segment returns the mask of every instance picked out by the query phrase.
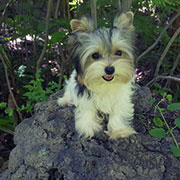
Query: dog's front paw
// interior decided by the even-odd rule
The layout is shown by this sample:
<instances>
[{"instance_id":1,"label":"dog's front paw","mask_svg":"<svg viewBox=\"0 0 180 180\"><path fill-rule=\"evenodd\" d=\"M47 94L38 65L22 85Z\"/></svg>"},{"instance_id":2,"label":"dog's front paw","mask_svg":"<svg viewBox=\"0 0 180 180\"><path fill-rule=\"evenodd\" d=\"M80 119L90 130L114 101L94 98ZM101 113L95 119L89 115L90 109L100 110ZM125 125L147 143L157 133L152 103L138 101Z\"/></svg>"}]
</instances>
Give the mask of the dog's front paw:
<instances>
[{"instance_id":1,"label":"dog's front paw","mask_svg":"<svg viewBox=\"0 0 180 180\"><path fill-rule=\"evenodd\" d=\"M129 137L129 136L137 133L133 128L127 128L125 129L121 129L114 131L112 131L108 132L110 131L105 131L105 132L110 138L111 139L115 139Z\"/></svg>"},{"instance_id":2,"label":"dog's front paw","mask_svg":"<svg viewBox=\"0 0 180 180\"><path fill-rule=\"evenodd\" d=\"M86 138L90 138L94 136L94 134L102 130L102 126L98 123L93 121L92 122L87 124L81 121L77 121L75 125L76 129L80 136L84 136Z\"/></svg>"},{"instance_id":3,"label":"dog's front paw","mask_svg":"<svg viewBox=\"0 0 180 180\"><path fill-rule=\"evenodd\" d=\"M72 106L73 104L68 101L65 97L61 97L63 98L59 98L57 101L58 105L61 106Z\"/></svg>"}]
</instances>

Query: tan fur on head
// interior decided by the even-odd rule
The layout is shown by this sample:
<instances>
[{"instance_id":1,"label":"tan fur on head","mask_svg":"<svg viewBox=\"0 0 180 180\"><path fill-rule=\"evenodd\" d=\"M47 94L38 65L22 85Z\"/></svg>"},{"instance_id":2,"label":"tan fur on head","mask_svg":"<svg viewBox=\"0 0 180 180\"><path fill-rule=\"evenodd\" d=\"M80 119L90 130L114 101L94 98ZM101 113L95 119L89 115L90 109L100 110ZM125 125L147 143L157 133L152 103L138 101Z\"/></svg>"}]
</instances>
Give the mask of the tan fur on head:
<instances>
[{"instance_id":1,"label":"tan fur on head","mask_svg":"<svg viewBox=\"0 0 180 180\"><path fill-rule=\"evenodd\" d=\"M81 76L77 76L77 80L79 84L83 85L84 84L83 80Z\"/></svg>"},{"instance_id":2,"label":"tan fur on head","mask_svg":"<svg viewBox=\"0 0 180 180\"><path fill-rule=\"evenodd\" d=\"M73 33L70 34L68 45L70 49L71 58L73 59L75 69L67 83L64 96L58 100L58 105L66 105L71 104L75 105L75 127L80 136L89 137L93 137L95 133L101 131L103 127L97 116L97 112L101 112L109 115L107 126L108 134L112 140L121 137L127 137L136 133L131 124L133 119L134 111L134 106L131 100L133 92L135 75L133 50L134 40L134 28L132 24L133 20L133 12L126 12L128 13L123 13L115 18L113 27L109 28L100 28L94 29L93 22L91 19L84 17L79 20L75 19L70 22Z\"/></svg>"},{"instance_id":3,"label":"tan fur on head","mask_svg":"<svg viewBox=\"0 0 180 180\"><path fill-rule=\"evenodd\" d=\"M89 20L85 17L84 17L80 20L76 19L72 19L70 22L70 27L71 25L72 32L77 32L79 31L84 32L88 32L86 33L93 31L93 22Z\"/></svg>"},{"instance_id":4,"label":"tan fur on head","mask_svg":"<svg viewBox=\"0 0 180 180\"><path fill-rule=\"evenodd\" d=\"M119 16L115 18L114 23L113 25L118 28L121 29L126 29L132 31L134 30L134 27L132 23L133 23L134 15L130 10L129 12L125 13L123 13Z\"/></svg>"}]
</instances>

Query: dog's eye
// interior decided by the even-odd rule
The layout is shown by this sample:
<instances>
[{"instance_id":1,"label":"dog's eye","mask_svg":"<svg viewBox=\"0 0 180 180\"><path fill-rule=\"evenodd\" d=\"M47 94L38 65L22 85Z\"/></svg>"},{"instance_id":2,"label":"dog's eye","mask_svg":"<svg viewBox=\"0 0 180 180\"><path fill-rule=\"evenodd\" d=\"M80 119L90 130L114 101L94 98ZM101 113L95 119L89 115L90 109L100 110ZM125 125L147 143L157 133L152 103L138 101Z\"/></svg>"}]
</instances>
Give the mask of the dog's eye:
<instances>
[{"instance_id":1,"label":"dog's eye","mask_svg":"<svg viewBox=\"0 0 180 180\"><path fill-rule=\"evenodd\" d=\"M121 50L117 50L119 51L116 51L115 55L120 56L122 55L122 51Z\"/></svg>"},{"instance_id":2,"label":"dog's eye","mask_svg":"<svg viewBox=\"0 0 180 180\"><path fill-rule=\"evenodd\" d=\"M93 55L92 53L92 58L96 60L100 59L101 55L98 53L94 53Z\"/></svg>"}]
</instances>

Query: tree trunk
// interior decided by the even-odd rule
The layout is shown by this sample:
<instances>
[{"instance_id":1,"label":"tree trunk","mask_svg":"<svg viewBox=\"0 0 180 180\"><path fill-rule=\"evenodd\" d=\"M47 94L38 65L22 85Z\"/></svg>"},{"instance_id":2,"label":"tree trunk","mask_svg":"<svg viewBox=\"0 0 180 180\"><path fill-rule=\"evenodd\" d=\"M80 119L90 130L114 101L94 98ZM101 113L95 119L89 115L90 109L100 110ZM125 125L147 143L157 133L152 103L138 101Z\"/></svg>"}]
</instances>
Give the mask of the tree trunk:
<instances>
[{"instance_id":1,"label":"tree trunk","mask_svg":"<svg viewBox=\"0 0 180 180\"><path fill-rule=\"evenodd\" d=\"M61 0L60 3L60 9L59 7L60 13L60 17L67 18L65 19L70 19L69 4L69 0Z\"/></svg>"}]
</instances>

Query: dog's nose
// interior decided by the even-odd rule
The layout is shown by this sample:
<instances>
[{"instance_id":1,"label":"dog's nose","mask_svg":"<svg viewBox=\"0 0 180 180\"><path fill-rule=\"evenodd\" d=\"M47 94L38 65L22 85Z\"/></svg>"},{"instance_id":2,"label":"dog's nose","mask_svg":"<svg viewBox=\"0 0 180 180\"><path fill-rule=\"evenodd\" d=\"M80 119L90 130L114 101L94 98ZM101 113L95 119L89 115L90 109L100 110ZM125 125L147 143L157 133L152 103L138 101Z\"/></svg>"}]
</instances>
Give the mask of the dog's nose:
<instances>
[{"instance_id":1,"label":"dog's nose","mask_svg":"<svg viewBox=\"0 0 180 180\"><path fill-rule=\"evenodd\" d=\"M108 75L112 75L113 74L115 70L113 66L107 66L105 69L105 73Z\"/></svg>"}]
</instances>

